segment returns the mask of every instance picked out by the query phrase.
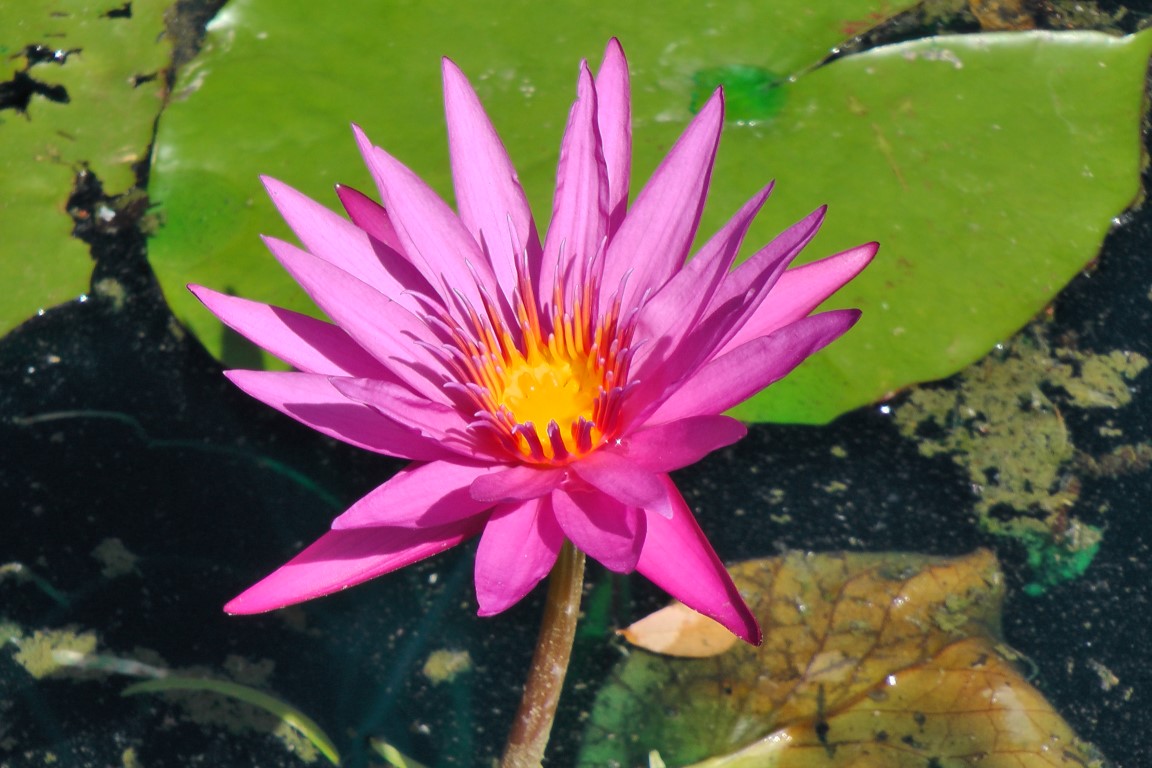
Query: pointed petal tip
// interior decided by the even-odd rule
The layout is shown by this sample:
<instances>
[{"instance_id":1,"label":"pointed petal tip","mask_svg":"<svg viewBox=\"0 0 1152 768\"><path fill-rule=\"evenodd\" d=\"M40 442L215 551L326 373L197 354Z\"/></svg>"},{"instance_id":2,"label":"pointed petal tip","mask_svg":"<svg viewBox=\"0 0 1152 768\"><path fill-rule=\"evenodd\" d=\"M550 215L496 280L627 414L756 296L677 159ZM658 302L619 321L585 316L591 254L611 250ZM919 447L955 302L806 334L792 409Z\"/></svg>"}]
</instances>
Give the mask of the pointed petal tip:
<instances>
[{"instance_id":1,"label":"pointed petal tip","mask_svg":"<svg viewBox=\"0 0 1152 768\"><path fill-rule=\"evenodd\" d=\"M596 90L595 79L587 60L582 58L579 67L577 85L577 102L585 98L590 97L595 98Z\"/></svg>"},{"instance_id":2,"label":"pointed petal tip","mask_svg":"<svg viewBox=\"0 0 1152 768\"><path fill-rule=\"evenodd\" d=\"M374 146L361 126L355 123L351 123L351 128L358 147L366 160Z\"/></svg>"},{"instance_id":3,"label":"pointed petal tip","mask_svg":"<svg viewBox=\"0 0 1152 768\"><path fill-rule=\"evenodd\" d=\"M722 86L718 86L698 113L698 115L702 115L711 110L718 110L718 120L722 122L725 109L725 95Z\"/></svg>"},{"instance_id":4,"label":"pointed petal tip","mask_svg":"<svg viewBox=\"0 0 1152 768\"><path fill-rule=\"evenodd\" d=\"M256 593L260 585L259 583L250 587L226 603L223 607L224 612L233 616L245 616L256 615L273 611L287 606L295 602L291 600L277 601L269 601L266 596L262 598Z\"/></svg>"},{"instance_id":5,"label":"pointed petal tip","mask_svg":"<svg viewBox=\"0 0 1152 768\"><path fill-rule=\"evenodd\" d=\"M814 208L812 212L802 219L797 223L806 222L811 222L810 231L814 232L820 229L829 209L826 203Z\"/></svg>"},{"instance_id":6,"label":"pointed petal tip","mask_svg":"<svg viewBox=\"0 0 1152 768\"><path fill-rule=\"evenodd\" d=\"M758 647L762 645L763 641L763 633L758 623L755 619L750 617L749 624L742 625L740 630L733 633L742 640L750 645Z\"/></svg>"},{"instance_id":7,"label":"pointed petal tip","mask_svg":"<svg viewBox=\"0 0 1152 768\"><path fill-rule=\"evenodd\" d=\"M337 197L345 211L358 227L367 231L361 222L356 222L356 217L350 209L356 209L366 202L369 208L375 209L379 206L373 199L356 188L342 183L337 183L334 187ZM382 239L381 235L388 233L373 232L368 233L378 239ZM391 246L389 240L385 242ZM361 211L361 216L365 215Z\"/></svg>"},{"instance_id":8,"label":"pointed petal tip","mask_svg":"<svg viewBox=\"0 0 1152 768\"><path fill-rule=\"evenodd\" d=\"M442 57L441 62L441 73L444 98L446 101L451 97L451 93L463 87L471 91L471 85L466 75L456 63L451 59L447 57Z\"/></svg>"},{"instance_id":9,"label":"pointed petal tip","mask_svg":"<svg viewBox=\"0 0 1152 768\"><path fill-rule=\"evenodd\" d=\"M261 614L281 609L336 590L330 589L323 593L311 594L302 593L297 594L275 589L269 589L266 582L276 577L275 573L269 577L253 585L224 605L223 609L225 613L235 616L247 616Z\"/></svg>"},{"instance_id":10,"label":"pointed petal tip","mask_svg":"<svg viewBox=\"0 0 1152 768\"><path fill-rule=\"evenodd\" d=\"M753 646L760 646L763 641L762 631L755 616L747 604L732 584L730 600L722 602L716 607L708 606L697 606L693 609L713 619L742 641ZM717 597L722 600L722 595Z\"/></svg>"},{"instance_id":11,"label":"pointed petal tip","mask_svg":"<svg viewBox=\"0 0 1152 768\"><path fill-rule=\"evenodd\" d=\"M260 613L265 611L250 610L243 604L242 595L225 604L222 611L231 616L252 615Z\"/></svg>"},{"instance_id":12,"label":"pointed petal tip","mask_svg":"<svg viewBox=\"0 0 1152 768\"><path fill-rule=\"evenodd\" d=\"M443 56L441 59L441 65L442 75L445 80L449 77L467 79L460 67L449 57Z\"/></svg>"},{"instance_id":13,"label":"pointed petal tip","mask_svg":"<svg viewBox=\"0 0 1152 768\"><path fill-rule=\"evenodd\" d=\"M269 196L274 199L282 193L296 191L284 182L272 176L265 174L260 174L259 179Z\"/></svg>"},{"instance_id":14,"label":"pointed petal tip","mask_svg":"<svg viewBox=\"0 0 1152 768\"><path fill-rule=\"evenodd\" d=\"M220 318L220 313L216 310L220 304L234 299L235 297L195 283L189 283L186 287L193 296L210 312Z\"/></svg>"},{"instance_id":15,"label":"pointed petal tip","mask_svg":"<svg viewBox=\"0 0 1152 768\"><path fill-rule=\"evenodd\" d=\"M521 601L517 600L506 604L498 604L498 606L477 606L475 614L481 618L490 618L493 616L498 616Z\"/></svg>"},{"instance_id":16,"label":"pointed petal tip","mask_svg":"<svg viewBox=\"0 0 1152 768\"><path fill-rule=\"evenodd\" d=\"M852 271L849 279L853 278L865 269L875 259L880 247L880 243L876 241L872 241L853 248L843 253L845 259L848 263Z\"/></svg>"},{"instance_id":17,"label":"pointed petal tip","mask_svg":"<svg viewBox=\"0 0 1152 768\"><path fill-rule=\"evenodd\" d=\"M725 98L722 86L718 86L711 94L705 103L696 112L691 122L713 120L716 124L714 129L718 131L722 128L725 102Z\"/></svg>"}]
</instances>

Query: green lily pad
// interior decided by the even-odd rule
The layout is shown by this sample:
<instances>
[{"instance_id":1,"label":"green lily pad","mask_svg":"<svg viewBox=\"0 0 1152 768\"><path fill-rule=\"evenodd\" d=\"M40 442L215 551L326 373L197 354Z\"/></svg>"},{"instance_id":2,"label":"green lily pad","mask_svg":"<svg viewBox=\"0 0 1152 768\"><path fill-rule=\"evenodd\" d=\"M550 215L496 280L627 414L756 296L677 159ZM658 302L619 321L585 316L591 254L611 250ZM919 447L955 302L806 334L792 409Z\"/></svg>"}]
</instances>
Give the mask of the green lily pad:
<instances>
[{"instance_id":1,"label":"green lily pad","mask_svg":"<svg viewBox=\"0 0 1152 768\"><path fill-rule=\"evenodd\" d=\"M839 40L900 9L884 3L758 4L716 14L695 3L668 3L657 17L639 16L607 3L594 9L516 2L495 19L483 9L442 11L419 5L387 6L359 0L336 16L309 2L231 2L211 26L205 53L181 74L176 100L161 120L150 193L163 208L166 224L152 244L152 259L173 309L217 355L225 351L225 331L183 289L193 281L300 310L316 311L258 243L256 232L291 237L258 185L258 174L274 175L335 208L334 182L372 188L346 127L353 120L447 197L450 193L437 55L451 55L471 77L506 143L537 213L549 211L558 143L574 88L575 63L581 56L597 62L609 34L621 37L633 68L636 190L687 122L704 81L738 80L737 112L726 131L701 232L707 237L765 180L776 177L778 190L747 241L758 245L823 202L832 204L825 229L809 250L808 259L873 239L884 244L878 261L833 302L865 309L865 320L848 337L735 412L747 420L821 422L911 383L946 376L977 358L1043 307L1096 253L1110 221L1137 196L1143 79L1152 39L1147 33L1121 39L1093 33L998 34L940 38L886 47L812 69Z\"/></svg>"},{"instance_id":2,"label":"green lily pad","mask_svg":"<svg viewBox=\"0 0 1152 768\"><path fill-rule=\"evenodd\" d=\"M1149 31L1122 38L1092 32L1038 33L942 37L882 48L838 61L786 86L790 92L780 114L767 125L733 127L725 136L714 183L719 194L736 198L755 189L746 168L767 167L777 179L777 191L749 238L756 243L812 208L813 200L829 203L829 216L810 253L832 252L871 238L883 244L875 263L829 302L829 306L859 306L865 315L853 332L787 378L734 411L751 421L823 421L912 383L945 377L977 359L1040 312L1073 276L1095 257L1111 223L1139 195L1144 78L1152 43Z\"/></svg>"},{"instance_id":3,"label":"green lily pad","mask_svg":"<svg viewBox=\"0 0 1152 768\"><path fill-rule=\"evenodd\" d=\"M86 166L98 176L110 196L126 192L136 183L134 165L146 160L155 120L166 96L165 71L171 57L171 45L165 37L164 13L172 0L135 0L128 5L121 0L35 0L0 4L0 76L14 84L11 92L29 95L24 109L10 108L0 113L0 280L6 288L0 301L0 332L6 331L42 308L74 298L87 290L92 265L85 244L71 237L73 223L65 209L76 172Z\"/></svg>"},{"instance_id":4,"label":"green lily pad","mask_svg":"<svg viewBox=\"0 0 1152 768\"><path fill-rule=\"evenodd\" d=\"M498 18L485 6L442 7L350 0L337 12L308 0L234 0L211 22L202 54L181 72L158 132L150 191L166 222L150 246L150 257L175 312L213 352L232 365L251 363L230 351L222 326L185 291L185 283L197 282L304 311L316 311L259 243L257 233L291 237L257 182L261 173L275 176L336 208L332 185L338 182L369 189L372 185L352 140L349 123L355 121L447 197L451 195L438 56L449 55L471 76L517 166L535 211L545 219L550 208L559 141L575 89L576 64L583 56L597 64L610 35L621 37L632 63L637 181L647 177L687 120L698 75L721 62L788 76L818 62L838 43L914 3L877 0L841 0L816 6L802 1L730 4L723 14L688 0L662 4L659 15L638 14L619 3L574 1L543 4L520 0L503 4ZM714 227L723 217L718 211L705 226Z\"/></svg>"}]
</instances>

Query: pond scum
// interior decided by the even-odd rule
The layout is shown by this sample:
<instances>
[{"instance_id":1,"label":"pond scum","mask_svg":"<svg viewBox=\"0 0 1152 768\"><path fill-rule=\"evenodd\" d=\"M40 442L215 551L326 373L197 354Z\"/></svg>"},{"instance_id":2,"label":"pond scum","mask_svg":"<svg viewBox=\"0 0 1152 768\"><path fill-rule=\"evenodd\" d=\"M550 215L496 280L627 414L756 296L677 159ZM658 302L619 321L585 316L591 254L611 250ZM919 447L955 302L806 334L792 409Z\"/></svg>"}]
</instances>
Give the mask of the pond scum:
<instances>
[{"instance_id":1,"label":"pond scum","mask_svg":"<svg viewBox=\"0 0 1152 768\"><path fill-rule=\"evenodd\" d=\"M1075 409L1121 409L1133 399L1129 385L1149 364L1139 353L1117 350L1104 354L1087 353L1065 346L1052 347L1041 326L1036 325L947 384L916 388L894 413L896 423L905 436L916 440L919 451L926 456L947 455L968 474L977 497L974 506L980 528L993 535L1016 540L1025 548L1034 579L1023 588L1030 594L1040 594L1055 584L1078 577L1090 566L1104 536L1101 526L1086 523L1073 512L1080 495L1081 475L1121 474L1147 465L1148 446L1120 446L1104 457L1093 457L1075 446L1064 415ZM1124 434L1110 419L1099 430L1101 437L1115 440Z\"/></svg>"}]
</instances>

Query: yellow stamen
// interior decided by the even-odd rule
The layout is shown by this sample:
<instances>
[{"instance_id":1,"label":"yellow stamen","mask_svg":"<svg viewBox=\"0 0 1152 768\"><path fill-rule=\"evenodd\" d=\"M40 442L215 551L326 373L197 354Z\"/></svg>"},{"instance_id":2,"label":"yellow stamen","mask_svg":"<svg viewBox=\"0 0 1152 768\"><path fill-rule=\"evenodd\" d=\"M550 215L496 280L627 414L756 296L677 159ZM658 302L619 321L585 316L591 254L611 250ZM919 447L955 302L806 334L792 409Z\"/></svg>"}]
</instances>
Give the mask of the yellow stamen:
<instances>
[{"instance_id":1,"label":"yellow stamen","mask_svg":"<svg viewBox=\"0 0 1152 768\"><path fill-rule=\"evenodd\" d=\"M502 319L503 314L486 300L483 313L467 308L470 330L447 319L461 355L455 363L463 381L474 385L465 392L486 417L482 422L493 431L506 448L531 463L562 464L596 449L612 436L627 378L631 326L620 323L619 304L614 301L606 313L596 311L597 287L591 280L568 294L561 278L552 288L549 328L546 332L526 270L518 264L519 286L513 297L512 315L519 333L514 334Z\"/></svg>"},{"instance_id":2,"label":"yellow stamen","mask_svg":"<svg viewBox=\"0 0 1152 768\"><path fill-rule=\"evenodd\" d=\"M595 371L589 371L582 361L569 359L566 355L553 356L558 350L556 344L550 343L542 353L531 355L526 359L516 352L502 370L502 391L493 394L497 405L505 409L516 423L531 424L548 458L555 458L547 432L549 424L555 421L560 428L566 446L572 454L577 452L571 438L571 425L576 424L581 417L592 422L595 402L601 382ZM520 448L528 454L527 445Z\"/></svg>"}]
</instances>

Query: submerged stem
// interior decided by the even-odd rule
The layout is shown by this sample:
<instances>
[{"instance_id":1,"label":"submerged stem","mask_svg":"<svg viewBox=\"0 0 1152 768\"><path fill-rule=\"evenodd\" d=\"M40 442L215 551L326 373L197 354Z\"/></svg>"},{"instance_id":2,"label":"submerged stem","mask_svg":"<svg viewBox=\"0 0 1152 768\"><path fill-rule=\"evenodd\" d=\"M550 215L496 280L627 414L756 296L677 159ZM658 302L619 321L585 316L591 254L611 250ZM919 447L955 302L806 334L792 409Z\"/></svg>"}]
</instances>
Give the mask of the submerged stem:
<instances>
[{"instance_id":1,"label":"submerged stem","mask_svg":"<svg viewBox=\"0 0 1152 768\"><path fill-rule=\"evenodd\" d=\"M502 762L502 768L538 768L541 764L549 738L570 658L579 614L579 608L583 587L585 556L566 540L550 576L547 600L535 652L532 660L520 705L509 736Z\"/></svg>"}]
</instances>

